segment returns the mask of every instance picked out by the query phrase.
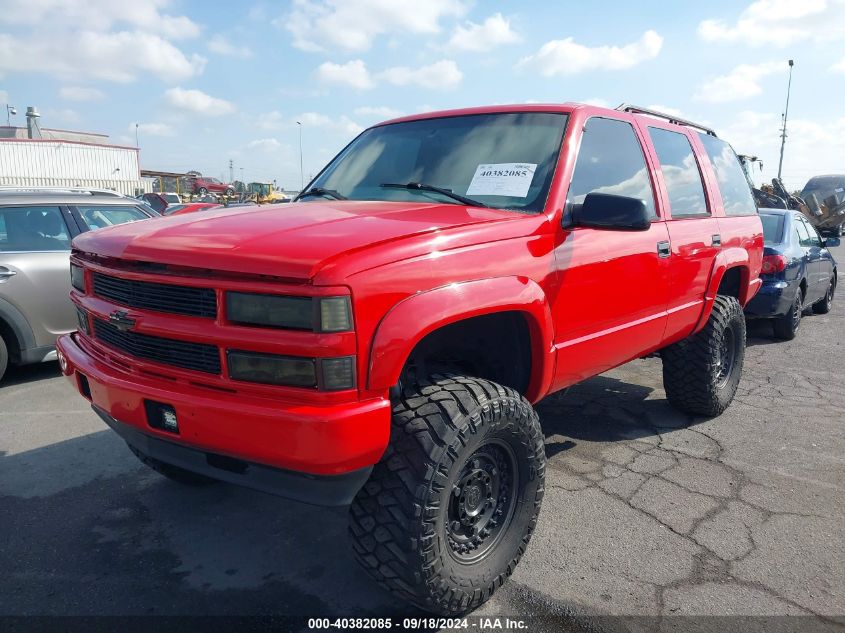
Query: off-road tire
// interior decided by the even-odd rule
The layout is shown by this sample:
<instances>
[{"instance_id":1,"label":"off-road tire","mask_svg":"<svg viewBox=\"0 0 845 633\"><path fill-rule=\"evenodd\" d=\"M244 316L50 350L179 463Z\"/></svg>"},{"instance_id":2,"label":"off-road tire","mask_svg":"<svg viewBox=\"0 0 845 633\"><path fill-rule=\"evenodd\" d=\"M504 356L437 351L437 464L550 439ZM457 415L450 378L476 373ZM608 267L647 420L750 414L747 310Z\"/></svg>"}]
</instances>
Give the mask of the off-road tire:
<instances>
[{"instance_id":1,"label":"off-road tire","mask_svg":"<svg viewBox=\"0 0 845 633\"><path fill-rule=\"evenodd\" d=\"M836 287L836 277L831 277L830 283L827 291L824 297L820 301L813 305L813 312L817 314L828 314L832 308L832 305Z\"/></svg>"},{"instance_id":2,"label":"off-road tire","mask_svg":"<svg viewBox=\"0 0 845 633\"><path fill-rule=\"evenodd\" d=\"M719 415L729 406L735 394L741 377L746 341L746 325L742 309L736 298L722 295L716 297L711 314L704 328L695 334L662 350L663 381L668 401L673 407L686 413L711 417ZM722 344L727 344L732 353L729 369L723 377L721 373L725 356Z\"/></svg>"},{"instance_id":3,"label":"off-road tire","mask_svg":"<svg viewBox=\"0 0 845 633\"><path fill-rule=\"evenodd\" d=\"M803 304L803 291L799 288L788 312L785 314L773 319L773 331L775 338L782 340L793 340L797 334L805 308Z\"/></svg>"},{"instance_id":4,"label":"off-road tire","mask_svg":"<svg viewBox=\"0 0 845 633\"><path fill-rule=\"evenodd\" d=\"M218 483L218 480L196 473L162 462L143 453L131 445L128 445L130 449L138 458L144 464L165 477L169 479L184 485L200 487Z\"/></svg>"},{"instance_id":5,"label":"off-road tire","mask_svg":"<svg viewBox=\"0 0 845 633\"><path fill-rule=\"evenodd\" d=\"M8 353L8 349L2 335L0 335L0 380L2 380L8 366L9 357Z\"/></svg>"},{"instance_id":6,"label":"off-road tire","mask_svg":"<svg viewBox=\"0 0 845 633\"><path fill-rule=\"evenodd\" d=\"M423 609L441 615L460 615L484 603L514 570L524 552L535 527L544 492L545 458L543 437L537 415L529 403L514 390L489 381L450 374L436 374L404 388L394 404L389 447L350 507L349 530L357 560L376 581L400 598ZM464 500L456 483L470 467L478 465L478 455L499 443L513 451L514 495L507 501L513 505L509 522L502 521L497 538L476 548L488 547L482 559L470 563L458 561L461 546L453 541L449 518L454 504ZM502 493L497 503L509 495Z\"/></svg>"}]
</instances>

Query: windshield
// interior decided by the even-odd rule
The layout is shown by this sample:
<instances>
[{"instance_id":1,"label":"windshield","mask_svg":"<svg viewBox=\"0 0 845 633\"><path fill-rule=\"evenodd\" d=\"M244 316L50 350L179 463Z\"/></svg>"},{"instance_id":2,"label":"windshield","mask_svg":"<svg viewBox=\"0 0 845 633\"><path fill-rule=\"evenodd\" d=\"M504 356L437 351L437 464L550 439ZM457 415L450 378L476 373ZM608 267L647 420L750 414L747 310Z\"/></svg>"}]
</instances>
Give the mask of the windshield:
<instances>
[{"instance_id":1,"label":"windshield","mask_svg":"<svg viewBox=\"0 0 845 633\"><path fill-rule=\"evenodd\" d=\"M537 213L543 209L557 160L567 120L567 114L534 112L458 116L398 123L375 127L364 132L341 153L307 189L315 188L353 200L432 201L461 204L460 200L427 188L407 188L394 186L418 183L434 188L440 188L491 207ZM320 199L317 193L302 196L304 200Z\"/></svg>"},{"instance_id":2,"label":"windshield","mask_svg":"<svg viewBox=\"0 0 845 633\"><path fill-rule=\"evenodd\" d=\"M761 213L760 217L763 226L764 242L776 244L782 242L782 237L783 215L779 214L769 214Z\"/></svg>"}]
</instances>

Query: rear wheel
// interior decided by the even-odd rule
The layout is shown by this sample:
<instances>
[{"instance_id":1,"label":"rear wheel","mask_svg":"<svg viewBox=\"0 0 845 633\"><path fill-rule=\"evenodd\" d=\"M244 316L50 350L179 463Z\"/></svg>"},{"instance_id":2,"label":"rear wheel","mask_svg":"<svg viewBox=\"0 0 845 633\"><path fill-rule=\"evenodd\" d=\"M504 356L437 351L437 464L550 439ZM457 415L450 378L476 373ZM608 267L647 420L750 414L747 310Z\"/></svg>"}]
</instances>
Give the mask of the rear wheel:
<instances>
[{"instance_id":1,"label":"rear wheel","mask_svg":"<svg viewBox=\"0 0 845 633\"><path fill-rule=\"evenodd\" d=\"M235 192L233 188L227 188L225 191L225 195L228 196L233 196Z\"/></svg>"},{"instance_id":2,"label":"rear wheel","mask_svg":"<svg viewBox=\"0 0 845 633\"><path fill-rule=\"evenodd\" d=\"M148 456L129 444L130 449L138 458L143 463L160 474L174 481L184 485L195 486L206 486L211 484L218 483L218 480L171 465Z\"/></svg>"},{"instance_id":3,"label":"rear wheel","mask_svg":"<svg viewBox=\"0 0 845 633\"><path fill-rule=\"evenodd\" d=\"M824 298L813 306L813 311L817 314L828 314L832 308L832 304L835 292L836 284L836 277L831 277L831 278L827 292Z\"/></svg>"},{"instance_id":4,"label":"rear wheel","mask_svg":"<svg viewBox=\"0 0 845 633\"><path fill-rule=\"evenodd\" d=\"M730 404L735 394L741 377L746 341L746 326L741 306L736 298L727 296L717 296L708 322L701 331L661 351L664 386L669 403L679 410L696 415L715 416L721 414Z\"/></svg>"},{"instance_id":5,"label":"rear wheel","mask_svg":"<svg viewBox=\"0 0 845 633\"><path fill-rule=\"evenodd\" d=\"M202 188L199 188L198 193L200 196L206 196L208 193L208 189L204 187L200 187Z\"/></svg>"},{"instance_id":6,"label":"rear wheel","mask_svg":"<svg viewBox=\"0 0 845 633\"><path fill-rule=\"evenodd\" d=\"M778 317L773 320L773 329L775 337L782 340L790 340L794 339L799 328L804 309L803 300L803 291L799 288L796 292L795 298L788 312L782 316Z\"/></svg>"},{"instance_id":7,"label":"rear wheel","mask_svg":"<svg viewBox=\"0 0 845 633\"><path fill-rule=\"evenodd\" d=\"M8 349L2 335L0 335L0 379L1 381L8 366Z\"/></svg>"},{"instance_id":8,"label":"rear wheel","mask_svg":"<svg viewBox=\"0 0 845 633\"><path fill-rule=\"evenodd\" d=\"M436 614L453 615L468 612L486 601L515 569L534 531L544 491L545 452L539 420L531 405L514 390L485 380L445 374L422 380L415 386L404 389L393 410L390 445L350 508L350 533L357 559L372 578L399 597Z\"/></svg>"}]
</instances>

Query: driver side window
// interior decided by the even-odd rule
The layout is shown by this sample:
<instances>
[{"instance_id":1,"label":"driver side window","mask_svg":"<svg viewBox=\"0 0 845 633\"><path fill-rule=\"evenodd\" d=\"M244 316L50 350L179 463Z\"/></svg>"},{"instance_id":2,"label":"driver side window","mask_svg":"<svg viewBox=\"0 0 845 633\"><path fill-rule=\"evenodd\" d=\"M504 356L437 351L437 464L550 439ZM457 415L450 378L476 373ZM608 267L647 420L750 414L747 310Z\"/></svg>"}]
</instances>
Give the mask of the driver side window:
<instances>
[{"instance_id":1,"label":"driver side window","mask_svg":"<svg viewBox=\"0 0 845 633\"><path fill-rule=\"evenodd\" d=\"M589 193L600 193L637 198L644 201L650 217L656 217L653 189L641 145L631 124L620 120L595 117L587 121L567 198L568 204L582 204Z\"/></svg>"}]
</instances>

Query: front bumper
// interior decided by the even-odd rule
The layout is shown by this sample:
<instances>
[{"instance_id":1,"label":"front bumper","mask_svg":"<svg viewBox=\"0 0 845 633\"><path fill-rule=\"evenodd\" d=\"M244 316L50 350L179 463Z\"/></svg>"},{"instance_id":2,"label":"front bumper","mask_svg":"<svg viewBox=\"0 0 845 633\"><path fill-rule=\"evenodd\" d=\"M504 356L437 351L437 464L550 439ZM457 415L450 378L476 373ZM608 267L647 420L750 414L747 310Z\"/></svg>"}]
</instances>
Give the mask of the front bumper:
<instances>
[{"instance_id":1,"label":"front bumper","mask_svg":"<svg viewBox=\"0 0 845 633\"><path fill-rule=\"evenodd\" d=\"M131 425L120 422L98 407L91 405L95 412L131 446L146 456L177 467L213 478L298 501L323 506L337 506L348 505L369 477L372 465L343 475L325 476L310 475L273 468L187 447L146 434Z\"/></svg>"},{"instance_id":2,"label":"front bumper","mask_svg":"<svg viewBox=\"0 0 845 633\"><path fill-rule=\"evenodd\" d=\"M328 476L342 475L370 467L379 460L388 443L390 430L390 401L385 398L322 405L220 391L187 382L175 382L129 368L117 367L98 356L95 349L86 349L87 342L73 333L58 338L57 348L62 371L99 412L121 423L137 434L203 453L218 454L253 464L307 475ZM145 401L163 403L175 409L179 427L178 434L151 427L148 420Z\"/></svg>"},{"instance_id":3,"label":"front bumper","mask_svg":"<svg viewBox=\"0 0 845 633\"><path fill-rule=\"evenodd\" d=\"M780 316L788 313L795 298L795 288L790 288L789 283L783 280L765 280L757 293L745 307L745 315L750 318L768 318Z\"/></svg>"}]
</instances>

